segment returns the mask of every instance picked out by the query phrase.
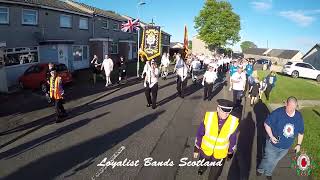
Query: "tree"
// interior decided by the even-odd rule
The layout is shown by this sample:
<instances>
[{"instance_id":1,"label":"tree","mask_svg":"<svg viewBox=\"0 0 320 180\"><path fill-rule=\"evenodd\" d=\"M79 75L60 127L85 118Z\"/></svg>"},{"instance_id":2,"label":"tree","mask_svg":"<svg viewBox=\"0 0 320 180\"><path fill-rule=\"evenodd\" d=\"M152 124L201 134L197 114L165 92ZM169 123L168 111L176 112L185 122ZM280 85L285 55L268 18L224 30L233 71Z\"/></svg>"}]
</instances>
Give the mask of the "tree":
<instances>
[{"instance_id":1,"label":"tree","mask_svg":"<svg viewBox=\"0 0 320 180\"><path fill-rule=\"evenodd\" d=\"M249 41L243 41L240 46L242 50L242 52L243 52L248 49L251 48L257 48L257 44L256 46L253 42Z\"/></svg>"},{"instance_id":2,"label":"tree","mask_svg":"<svg viewBox=\"0 0 320 180\"><path fill-rule=\"evenodd\" d=\"M192 41L190 40L188 42L188 46L190 47L188 47L191 51L192 47Z\"/></svg>"},{"instance_id":3,"label":"tree","mask_svg":"<svg viewBox=\"0 0 320 180\"><path fill-rule=\"evenodd\" d=\"M199 38L204 41L207 45L209 49L213 49L215 50L220 47L226 47L226 45L232 45L240 41L240 37L239 33L241 28L240 25L240 16L233 12L232 7L230 3L225 1L211 0L207 0L203 8L200 12L198 16L196 16L194 21L195 23L195 28L198 32Z\"/></svg>"}]
</instances>

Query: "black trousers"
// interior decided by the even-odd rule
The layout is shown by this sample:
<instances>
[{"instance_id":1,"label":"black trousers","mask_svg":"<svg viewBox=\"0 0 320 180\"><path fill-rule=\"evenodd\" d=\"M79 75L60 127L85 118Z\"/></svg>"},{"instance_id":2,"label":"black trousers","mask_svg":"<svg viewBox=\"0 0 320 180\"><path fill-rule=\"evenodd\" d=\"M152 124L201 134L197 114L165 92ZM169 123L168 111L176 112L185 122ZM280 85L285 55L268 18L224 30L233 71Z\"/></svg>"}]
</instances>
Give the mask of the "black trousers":
<instances>
[{"instance_id":1,"label":"black trousers","mask_svg":"<svg viewBox=\"0 0 320 180\"><path fill-rule=\"evenodd\" d=\"M185 80L183 82L180 76L177 76L177 91L179 96L183 98L184 97L184 93L186 92L184 92L187 85L187 78L183 79Z\"/></svg>"},{"instance_id":2,"label":"black trousers","mask_svg":"<svg viewBox=\"0 0 320 180\"><path fill-rule=\"evenodd\" d=\"M210 83L204 82L204 99L203 97L204 101L206 99L211 99L212 97L211 96L213 87L213 83Z\"/></svg>"},{"instance_id":3,"label":"black trousers","mask_svg":"<svg viewBox=\"0 0 320 180\"><path fill-rule=\"evenodd\" d=\"M59 118L66 114L66 112L63 106L63 100L61 99L56 99L55 102L55 108L57 117Z\"/></svg>"},{"instance_id":4,"label":"black trousers","mask_svg":"<svg viewBox=\"0 0 320 180\"><path fill-rule=\"evenodd\" d=\"M145 89L145 94L147 101L147 103L151 105L152 103L152 108L156 108L157 97L158 87L158 83L154 84L150 89L148 85ZM152 97L151 99L151 95L152 93Z\"/></svg>"},{"instance_id":5,"label":"black trousers","mask_svg":"<svg viewBox=\"0 0 320 180\"><path fill-rule=\"evenodd\" d=\"M235 107L239 107L241 104L243 93L243 91L239 90L233 90L233 102Z\"/></svg>"},{"instance_id":6,"label":"black trousers","mask_svg":"<svg viewBox=\"0 0 320 180\"><path fill-rule=\"evenodd\" d=\"M199 167L199 171L205 172L208 167L210 168L209 177L208 175L208 180L217 180L221 174L225 163L225 159L223 159L222 164L222 166L203 166ZM210 161L209 162L212 160L207 160L206 158L205 162L206 162ZM216 162L220 161L221 160L216 160ZM201 161L204 158L200 158Z\"/></svg>"},{"instance_id":7,"label":"black trousers","mask_svg":"<svg viewBox=\"0 0 320 180\"><path fill-rule=\"evenodd\" d=\"M273 87L271 87L273 86L268 84L266 89L265 92L266 99L269 100L270 94L272 90Z\"/></svg>"}]
</instances>

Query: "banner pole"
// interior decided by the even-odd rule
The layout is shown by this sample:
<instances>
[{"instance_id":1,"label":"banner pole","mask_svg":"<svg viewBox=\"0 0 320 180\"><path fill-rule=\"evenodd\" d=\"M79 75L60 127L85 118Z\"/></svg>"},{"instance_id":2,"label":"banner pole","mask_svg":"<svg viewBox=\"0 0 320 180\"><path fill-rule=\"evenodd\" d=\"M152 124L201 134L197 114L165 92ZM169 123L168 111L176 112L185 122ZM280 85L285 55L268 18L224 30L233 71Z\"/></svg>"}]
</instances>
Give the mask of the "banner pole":
<instances>
[{"instance_id":1,"label":"banner pole","mask_svg":"<svg viewBox=\"0 0 320 180\"><path fill-rule=\"evenodd\" d=\"M138 52L137 65L137 76L139 79L139 70L140 66L139 68L140 64L140 53L139 55L140 47L140 27L138 30L138 44L137 48L138 46L137 54Z\"/></svg>"}]
</instances>

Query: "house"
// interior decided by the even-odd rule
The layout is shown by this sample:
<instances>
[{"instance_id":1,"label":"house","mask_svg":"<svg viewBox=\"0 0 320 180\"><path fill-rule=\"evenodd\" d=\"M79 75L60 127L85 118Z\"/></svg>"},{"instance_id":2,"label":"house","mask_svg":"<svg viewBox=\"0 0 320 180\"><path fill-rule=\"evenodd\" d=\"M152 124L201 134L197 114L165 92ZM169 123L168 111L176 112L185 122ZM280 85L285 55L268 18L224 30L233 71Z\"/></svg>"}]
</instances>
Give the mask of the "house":
<instances>
[{"instance_id":1,"label":"house","mask_svg":"<svg viewBox=\"0 0 320 180\"><path fill-rule=\"evenodd\" d=\"M93 36L89 39L90 51L90 57L93 57L93 55L97 55L101 61L106 55L110 55L113 60L118 60L122 55L126 60L131 60L137 57L137 32L125 32L121 31L121 24L127 22L127 19L121 15L111 11L104 10L81 3L74 1L68 0L67 3L82 10L86 11L92 15L93 23Z\"/></svg>"},{"instance_id":2,"label":"house","mask_svg":"<svg viewBox=\"0 0 320 180\"><path fill-rule=\"evenodd\" d=\"M4 52L4 62L5 66L1 71L5 71L6 77L2 76L0 80L6 79L8 87L17 84L19 78L27 68L36 63L42 63L53 62L66 64L70 70L75 70L89 67L89 52L88 41L91 36L93 31L92 26L92 15L86 12L72 6L65 2L56 0L45 1L33 0L0 0L0 39L5 43Z\"/></svg>"},{"instance_id":3,"label":"house","mask_svg":"<svg viewBox=\"0 0 320 180\"><path fill-rule=\"evenodd\" d=\"M197 35L193 37L192 42L192 53L194 54L198 54L211 55L212 53L213 52L209 50L205 42L203 42Z\"/></svg>"},{"instance_id":4,"label":"house","mask_svg":"<svg viewBox=\"0 0 320 180\"><path fill-rule=\"evenodd\" d=\"M253 58L257 60L258 59L269 59L274 63L281 65L283 65L287 63L289 61L302 61L302 59L303 55L301 51L297 50L276 49L261 48L249 48L243 52L245 58Z\"/></svg>"},{"instance_id":5,"label":"house","mask_svg":"<svg viewBox=\"0 0 320 180\"><path fill-rule=\"evenodd\" d=\"M320 70L320 44L317 44L312 48L302 57L303 61L311 64L317 69Z\"/></svg>"}]
</instances>

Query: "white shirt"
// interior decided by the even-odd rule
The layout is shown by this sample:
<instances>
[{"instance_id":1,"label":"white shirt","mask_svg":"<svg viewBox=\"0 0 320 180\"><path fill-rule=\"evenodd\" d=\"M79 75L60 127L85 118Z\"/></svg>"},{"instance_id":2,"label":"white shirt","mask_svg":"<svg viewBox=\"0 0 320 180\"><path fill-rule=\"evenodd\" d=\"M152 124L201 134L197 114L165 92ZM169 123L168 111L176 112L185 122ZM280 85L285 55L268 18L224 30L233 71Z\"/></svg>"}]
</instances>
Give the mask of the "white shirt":
<instances>
[{"instance_id":1,"label":"white shirt","mask_svg":"<svg viewBox=\"0 0 320 180\"><path fill-rule=\"evenodd\" d=\"M202 63L198 60L194 60L193 62L192 60L191 66L192 64L192 69L195 70L200 70L201 64Z\"/></svg>"},{"instance_id":2,"label":"white shirt","mask_svg":"<svg viewBox=\"0 0 320 180\"><path fill-rule=\"evenodd\" d=\"M211 71L206 71L203 77L205 80L205 82L209 83L213 83L217 78L217 73L215 71L209 72Z\"/></svg>"},{"instance_id":3,"label":"white shirt","mask_svg":"<svg viewBox=\"0 0 320 180\"><path fill-rule=\"evenodd\" d=\"M207 65L211 63L211 59L208 58L210 57L206 57L205 61L204 59L204 64L208 64Z\"/></svg>"},{"instance_id":4,"label":"white shirt","mask_svg":"<svg viewBox=\"0 0 320 180\"><path fill-rule=\"evenodd\" d=\"M233 90L239 90L243 91L245 87L246 79L246 75L243 71L240 75L238 72L236 72L232 75L231 79L234 80L238 81L240 82L235 82L231 83L233 84Z\"/></svg>"},{"instance_id":5,"label":"white shirt","mask_svg":"<svg viewBox=\"0 0 320 180\"><path fill-rule=\"evenodd\" d=\"M162 56L161 63L161 65L165 66L163 67L168 67L170 63L169 58L166 56Z\"/></svg>"},{"instance_id":6,"label":"white shirt","mask_svg":"<svg viewBox=\"0 0 320 180\"><path fill-rule=\"evenodd\" d=\"M113 62L111 58L107 58L109 59L104 59L102 65L105 71L106 75L108 75L109 76L111 71L113 70Z\"/></svg>"},{"instance_id":7,"label":"white shirt","mask_svg":"<svg viewBox=\"0 0 320 180\"><path fill-rule=\"evenodd\" d=\"M176 69L176 74L181 77L182 81L186 79L188 74L188 68L186 64L183 60L184 59L179 59L176 63L175 67Z\"/></svg>"},{"instance_id":8,"label":"white shirt","mask_svg":"<svg viewBox=\"0 0 320 180\"><path fill-rule=\"evenodd\" d=\"M147 81L149 84L149 88L151 88L158 82L158 78L159 72L158 68L155 68L153 73L152 71L152 69L149 64L149 63L146 63L144 67L144 70L142 74L146 74L145 75L144 87L147 87Z\"/></svg>"}]
</instances>

